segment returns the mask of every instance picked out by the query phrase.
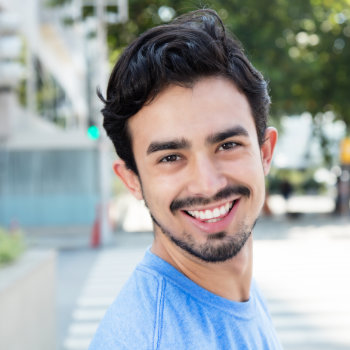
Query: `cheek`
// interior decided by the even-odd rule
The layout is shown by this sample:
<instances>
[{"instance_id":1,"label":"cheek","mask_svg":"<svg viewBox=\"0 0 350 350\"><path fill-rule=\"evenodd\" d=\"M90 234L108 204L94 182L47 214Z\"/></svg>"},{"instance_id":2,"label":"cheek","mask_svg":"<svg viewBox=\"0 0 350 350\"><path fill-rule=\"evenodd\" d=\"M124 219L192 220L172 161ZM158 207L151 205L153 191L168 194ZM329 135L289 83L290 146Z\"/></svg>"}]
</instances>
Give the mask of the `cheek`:
<instances>
[{"instance_id":1,"label":"cheek","mask_svg":"<svg viewBox=\"0 0 350 350\"><path fill-rule=\"evenodd\" d=\"M146 177L144 176L141 178L143 179L142 183L144 198L146 200L150 210L165 211L169 209L171 203L176 197L176 192L178 181L170 176L159 176L156 174L148 172Z\"/></svg>"},{"instance_id":2,"label":"cheek","mask_svg":"<svg viewBox=\"0 0 350 350\"><path fill-rule=\"evenodd\" d=\"M257 202L260 202L264 200L265 190L265 178L262 165L260 158L256 157L252 157L249 159L238 161L235 165L231 170L231 175L232 179L249 188L251 192L251 196L254 197Z\"/></svg>"},{"instance_id":3,"label":"cheek","mask_svg":"<svg viewBox=\"0 0 350 350\"><path fill-rule=\"evenodd\" d=\"M231 167L230 172L233 177L235 177L244 183L245 181L249 185L254 186L255 182L260 187L260 183L264 181L264 174L262 164L260 158L251 156L251 157L243 159L237 160Z\"/></svg>"}]
</instances>

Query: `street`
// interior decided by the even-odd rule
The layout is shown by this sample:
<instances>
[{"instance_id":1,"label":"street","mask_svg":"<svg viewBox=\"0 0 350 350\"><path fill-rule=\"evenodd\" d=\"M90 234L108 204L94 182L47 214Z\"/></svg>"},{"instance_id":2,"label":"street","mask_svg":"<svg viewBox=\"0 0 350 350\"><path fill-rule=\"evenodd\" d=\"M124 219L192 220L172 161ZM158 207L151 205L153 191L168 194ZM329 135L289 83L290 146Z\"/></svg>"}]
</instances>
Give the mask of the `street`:
<instances>
[{"instance_id":1,"label":"street","mask_svg":"<svg viewBox=\"0 0 350 350\"><path fill-rule=\"evenodd\" d=\"M349 275L350 259L350 221L327 215L311 215L302 215L299 219L287 219L283 216L260 219L254 231L255 240L254 247L254 275L267 300L274 324L285 350L341 350L350 349L350 304L347 299L350 294L350 279ZM60 336L58 350L86 349L97 326L107 307L111 303L139 260L141 260L145 250L152 242L152 234L148 232L118 232L115 246L98 250L62 251L59 255L59 269L67 268L67 260L70 264L71 283L65 273L65 280L58 281L59 284L65 283L65 287L59 288L58 305L63 305L64 295L71 294L67 299L75 300L58 311L60 326ZM82 273L72 272L80 269ZM74 293L68 291L74 289Z\"/></svg>"}]
</instances>

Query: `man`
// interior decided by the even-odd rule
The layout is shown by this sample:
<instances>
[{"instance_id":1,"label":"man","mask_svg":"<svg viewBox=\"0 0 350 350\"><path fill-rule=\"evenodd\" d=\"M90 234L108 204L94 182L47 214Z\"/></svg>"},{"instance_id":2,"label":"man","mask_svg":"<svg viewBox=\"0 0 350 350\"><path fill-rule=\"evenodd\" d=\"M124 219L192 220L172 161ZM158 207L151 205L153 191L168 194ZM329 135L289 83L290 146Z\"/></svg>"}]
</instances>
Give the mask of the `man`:
<instances>
[{"instance_id":1,"label":"man","mask_svg":"<svg viewBox=\"0 0 350 350\"><path fill-rule=\"evenodd\" d=\"M209 10L191 12L169 24L151 29L142 35L125 50L114 68L110 78L103 111L105 128L120 158L114 165L114 170L134 196L145 201L154 224L154 242L104 317L90 346L90 350L127 349L255 349L281 349L264 302L252 277L252 230L264 202L264 176L268 173L277 136L276 130L266 126L270 101L264 79L246 58L239 44L228 34L216 12Z\"/></svg>"}]
</instances>

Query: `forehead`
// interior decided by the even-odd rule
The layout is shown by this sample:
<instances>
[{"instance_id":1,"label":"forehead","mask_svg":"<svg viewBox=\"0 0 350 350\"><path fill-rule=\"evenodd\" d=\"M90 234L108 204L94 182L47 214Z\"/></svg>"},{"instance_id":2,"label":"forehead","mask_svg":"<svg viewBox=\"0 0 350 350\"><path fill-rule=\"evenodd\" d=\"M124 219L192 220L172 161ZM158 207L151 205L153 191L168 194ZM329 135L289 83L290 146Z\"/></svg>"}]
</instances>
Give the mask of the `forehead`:
<instances>
[{"instance_id":1,"label":"forehead","mask_svg":"<svg viewBox=\"0 0 350 350\"><path fill-rule=\"evenodd\" d=\"M144 106L138 113L131 117L128 123L129 131L131 135L133 146L154 140L165 140L178 137L194 140L204 138L211 133L232 127L240 126L247 130L249 136L257 138L255 126L250 107L246 97L229 80L219 77L202 78L190 88L183 87L172 85L161 92L149 104Z\"/></svg>"}]
</instances>

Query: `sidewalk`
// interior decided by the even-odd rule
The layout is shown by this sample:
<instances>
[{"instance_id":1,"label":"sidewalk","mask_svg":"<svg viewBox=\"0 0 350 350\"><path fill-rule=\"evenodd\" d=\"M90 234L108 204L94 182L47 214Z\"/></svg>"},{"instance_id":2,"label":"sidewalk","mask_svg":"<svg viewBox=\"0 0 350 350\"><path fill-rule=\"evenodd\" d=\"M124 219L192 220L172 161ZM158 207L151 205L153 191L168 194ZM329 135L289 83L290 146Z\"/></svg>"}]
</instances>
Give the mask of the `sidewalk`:
<instances>
[{"instance_id":1,"label":"sidewalk","mask_svg":"<svg viewBox=\"0 0 350 350\"><path fill-rule=\"evenodd\" d=\"M270 217L261 217L254 230L254 275L265 295L278 333L286 350L341 350L350 349L350 303L346 303L350 290L349 268L350 261L350 218L340 218L325 213L324 206L318 204L318 212L311 214L301 214L296 217L280 214ZM71 312L71 323L65 326L66 332L60 343L60 350L81 350L86 349L96 328L106 309L113 300L138 261L142 259L145 249L151 244L153 237L150 229L145 232L130 232L120 231L115 234L114 245L97 250L95 259L74 306ZM133 199L129 199L129 212L124 212L125 217L139 218L147 214L139 203L135 207ZM145 229L146 217L142 217L138 228L133 222L134 229Z\"/></svg>"},{"instance_id":2,"label":"sidewalk","mask_svg":"<svg viewBox=\"0 0 350 350\"><path fill-rule=\"evenodd\" d=\"M350 218L341 218L326 213L331 202L314 198L294 198L297 208L307 207L315 212L288 216L283 213L280 198L276 197L273 204L281 210L276 216L260 218L254 230L254 275L265 295L277 330L285 350L341 350L350 349L350 305L347 301L350 291L350 280L349 276L350 260ZM43 230L29 232L28 239L37 247L54 247L59 251L57 290L58 333L59 337L57 350L85 350L103 314L153 239L151 224L146 209L138 202L129 197L122 202L125 206L122 217L118 218L120 227L129 226L130 232L120 230L114 234L112 243L98 249L90 249L90 240L91 228L87 227Z\"/></svg>"},{"instance_id":3,"label":"sidewalk","mask_svg":"<svg viewBox=\"0 0 350 350\"><path fill-rule=\"evenodd\" d=\"M254 244L254 275L267 300L274 324L285 350L350 350L350 305L347 301L350 291L349 269L350 265L350 222L344 225L320 219L316 222L307 216L297 227L287 222L274 219L263 219L257 224L256 233L259 237ZM99 250L90 271L76 300L70 324L66 326L67 331L61 342L61 350L81 350L86 349L96 328L106 309L111 303L139 260L141 260L145 250L152 240L152 233L119 233L116 246ZM263 238L263 234L267 229L273 238ZM282 232L282 237L277 235Z\"/></svg>"}]
</instances>

